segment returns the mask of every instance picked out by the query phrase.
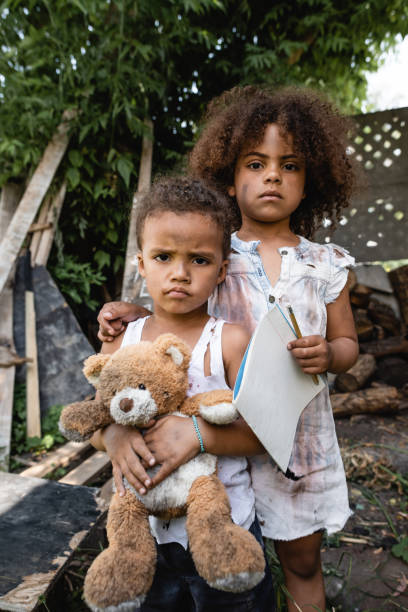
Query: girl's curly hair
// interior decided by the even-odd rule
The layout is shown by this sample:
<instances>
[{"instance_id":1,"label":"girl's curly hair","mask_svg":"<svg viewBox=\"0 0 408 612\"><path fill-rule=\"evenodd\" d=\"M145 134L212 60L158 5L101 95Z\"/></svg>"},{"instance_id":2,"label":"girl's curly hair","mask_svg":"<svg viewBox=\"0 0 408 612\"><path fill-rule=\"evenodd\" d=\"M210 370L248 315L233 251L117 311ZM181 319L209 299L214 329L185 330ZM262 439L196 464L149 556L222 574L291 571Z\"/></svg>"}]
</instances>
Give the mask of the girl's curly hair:
<instances>
[{"instance_id":1,"label":"girl's curly hair","mask_svg":"<svg viewBox=\"0 0 408 612\"><path fill-rule=\"evenodd\" d=\"M331 220L333 230L341 217L341 210L348 206L356 181L353 165L347 154L347 133L352 129L352 123L340 114L333 105L315 92L307 89L293 88L274 90L252 86L234 88L210 102L204 120L204 126L200 136L189 157L189 168L192 175L209 180L229 198L235 218L234 226L237 230L241 223L241 216L235 199L228 196L227 189L234 184L234 173L238 158L243 150L262 141L266 127L272 123L278 124L284 133L292 134L295 151L304 157L306 166L306 196L291 217L290 226L293 232L311 239L325 217Z\"/></svg>"}]
</instances>

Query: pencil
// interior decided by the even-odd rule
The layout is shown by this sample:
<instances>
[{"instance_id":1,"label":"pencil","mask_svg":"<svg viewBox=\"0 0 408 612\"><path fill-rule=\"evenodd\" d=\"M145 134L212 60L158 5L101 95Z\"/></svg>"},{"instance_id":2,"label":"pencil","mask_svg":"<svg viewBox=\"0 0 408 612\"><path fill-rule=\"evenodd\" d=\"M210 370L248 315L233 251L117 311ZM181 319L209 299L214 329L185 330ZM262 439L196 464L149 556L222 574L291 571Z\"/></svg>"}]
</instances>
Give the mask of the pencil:
<instances>
[{"instance_id":1,"label":"pencil","mask_svg":"<svg viewBox=\"0 0 408 612\"><path fill-rule=\"evenodd\" d=\"M298 338L302 338L302 335L300 329L293 311L291 307L292 306L288 306L289 315L294 328L296 334ZM315 384L319 384L319 380L317 375L316 374L312 374L312 379Z\"/></svg>"}]
</instances>

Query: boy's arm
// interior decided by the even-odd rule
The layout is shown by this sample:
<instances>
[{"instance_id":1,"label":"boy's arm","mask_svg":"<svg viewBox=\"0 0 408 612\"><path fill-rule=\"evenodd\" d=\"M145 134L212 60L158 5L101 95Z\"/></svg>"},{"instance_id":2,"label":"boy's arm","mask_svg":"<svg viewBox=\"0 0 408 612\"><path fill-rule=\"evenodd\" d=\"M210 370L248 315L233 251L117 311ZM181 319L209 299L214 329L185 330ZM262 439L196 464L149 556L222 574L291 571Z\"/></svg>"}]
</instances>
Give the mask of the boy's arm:
<instances>
[{"instance_id":1,"label":"boy's arm","mask_svg":"<svg viewBox=\"0 0 408 612\"><path fill-rule=\"evenodd\" d=\"M106 451L111 460L114 479L117 490L122 497L125 492L123 481L124 476L130 484L142 494L146 493L146 487L151 486L151 481L142 464L141 459L149 466L156 464L154 457L146 445L140 431L134 427L128 427L114 423L95 432L89 441L98 450ZM102 343L101 353L111 354L120 348L123 337L123 332L118 336L112 338L110 343ZM98 397L98 391L95 396ZM153 421L148 426L154 423Z\"/></svg>"},{"instance_id":2,"label":"boy's arm","mask_svg":"<svg viewBox=\"0 0 408 612\"><path fill-rule=\"evenodd\" d=\"M156 459L157 463L162 464L160 471L153 477L152 486L156 485L179 466L199 454L200 450L200 444L191 419L172 415L162 418L145 434L144 439ZM248 425L241 417L229 425L212 425L200 417L197 418L206 451L219 456L249 456L264 453L265 450ZM226 348L223 353L225 371L228 384L233 387L237 373L250 338L249 334L241 326L225 324L223 331L223 344Z\"/></svg>"},{"instance_id":3,"label":"boy's arm","mask_svg":"<svg viewBox=\"0 0 408 612\"><path fill-rule=\"evenodd\" d=\"M152 313L140 305L132 303L118 301L116 302L109 302L105 304L100 311L97 318L99 325L98 338L103 342L111 343L118 334L122 334L125 329L126 324L139 318L147 316Z\"/></svg>"}]
</instances>

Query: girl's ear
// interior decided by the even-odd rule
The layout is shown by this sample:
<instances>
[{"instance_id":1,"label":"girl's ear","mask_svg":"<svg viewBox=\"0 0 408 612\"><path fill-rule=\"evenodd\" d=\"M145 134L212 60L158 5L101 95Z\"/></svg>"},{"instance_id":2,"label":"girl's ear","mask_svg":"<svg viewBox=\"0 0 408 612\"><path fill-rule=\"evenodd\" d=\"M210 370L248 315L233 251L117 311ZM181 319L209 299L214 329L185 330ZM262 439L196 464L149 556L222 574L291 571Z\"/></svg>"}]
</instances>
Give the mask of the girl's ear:
<instances>
[{"instance_id":1,"label":"girl's ear","mask_svg":"<svg viewBox=\"0 0 408 612\"><path fill-rule=\"evenodd\" d=\"M229 196L234 197L236 196L236 192L235 187L233 184L232 186L228 187L227 191Z\"/></svg>"},{"instance_id":2,"label":"girl's ear","mask_svg":"<svg viewBox=\"0 0 408 612\"><path fill-rule=\"evenodd\" d=\"M227 268L228 264L228 260L224 260L221 265L218 275L217 280L217 285L224 281L226 276Z\"/></svg>"},{"instance_id":3,"label":"girl's ear","mask_svg":"<svg viewBox=\"0 0 408 612\"><path fill-rule=\"evenodd\" d=\"M145 273L143 257L141 252L140 250L137 254L138 264L138 270L140 274L144 279L145 277Z\"/></svg>"}]
</instances>

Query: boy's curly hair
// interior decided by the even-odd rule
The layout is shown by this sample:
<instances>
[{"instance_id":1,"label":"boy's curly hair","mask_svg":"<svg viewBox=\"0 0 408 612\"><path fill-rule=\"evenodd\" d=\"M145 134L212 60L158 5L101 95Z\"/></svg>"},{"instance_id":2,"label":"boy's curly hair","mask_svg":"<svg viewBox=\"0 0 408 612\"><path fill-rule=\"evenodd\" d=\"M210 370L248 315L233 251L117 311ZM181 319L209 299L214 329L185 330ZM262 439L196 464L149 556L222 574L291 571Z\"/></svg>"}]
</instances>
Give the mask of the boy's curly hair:
<instances>
[{"instance_id":1,"label":"boy's curly hair","mask_svg":"<svg viewBox=\"0 0 408 612\"><path fill-rule=\"evenodd\" d=\"M222 231L222 245L223 257L227 257L230 251L232 224L232 215L228 204L224 196L205 181L200 179L182 176L173 176L171 177L161 177L155 180L150 190L142 199L139 205L136 217L136 235L138 247L142 248L144 224L147 218L165 212L172 212L176 214L195 213L210 217Z\"/></svg>"},{"instance_id":2,"label":"boy's curly hair","mask_svg":"<svg viewBox=\"0 0 408 612\"><path fill-rule=\"evenodd\" d=\"M331 220L333 230L341 217L341 210L348 206L356 182L354 168L347 154L347 133L352 129L352 123L338 112L333 105L315 92L307 89L293 88L274 90L252 86L234 88L210 102L204 120L203 130L189 157L189 167L192 175L209 180L222 191L233 205L234 229L238 229L241 223L241 216L235 199L228 196L227 189L234 184L234 172L240 154L248 147L261 142L267 125L273 123L279 124L284 133L292 134L295 151L304 157L306 166L305 197L297 209L291 216L290 227L293 232L311 239L325 217Z\"/></svg>"}]
</instances>

